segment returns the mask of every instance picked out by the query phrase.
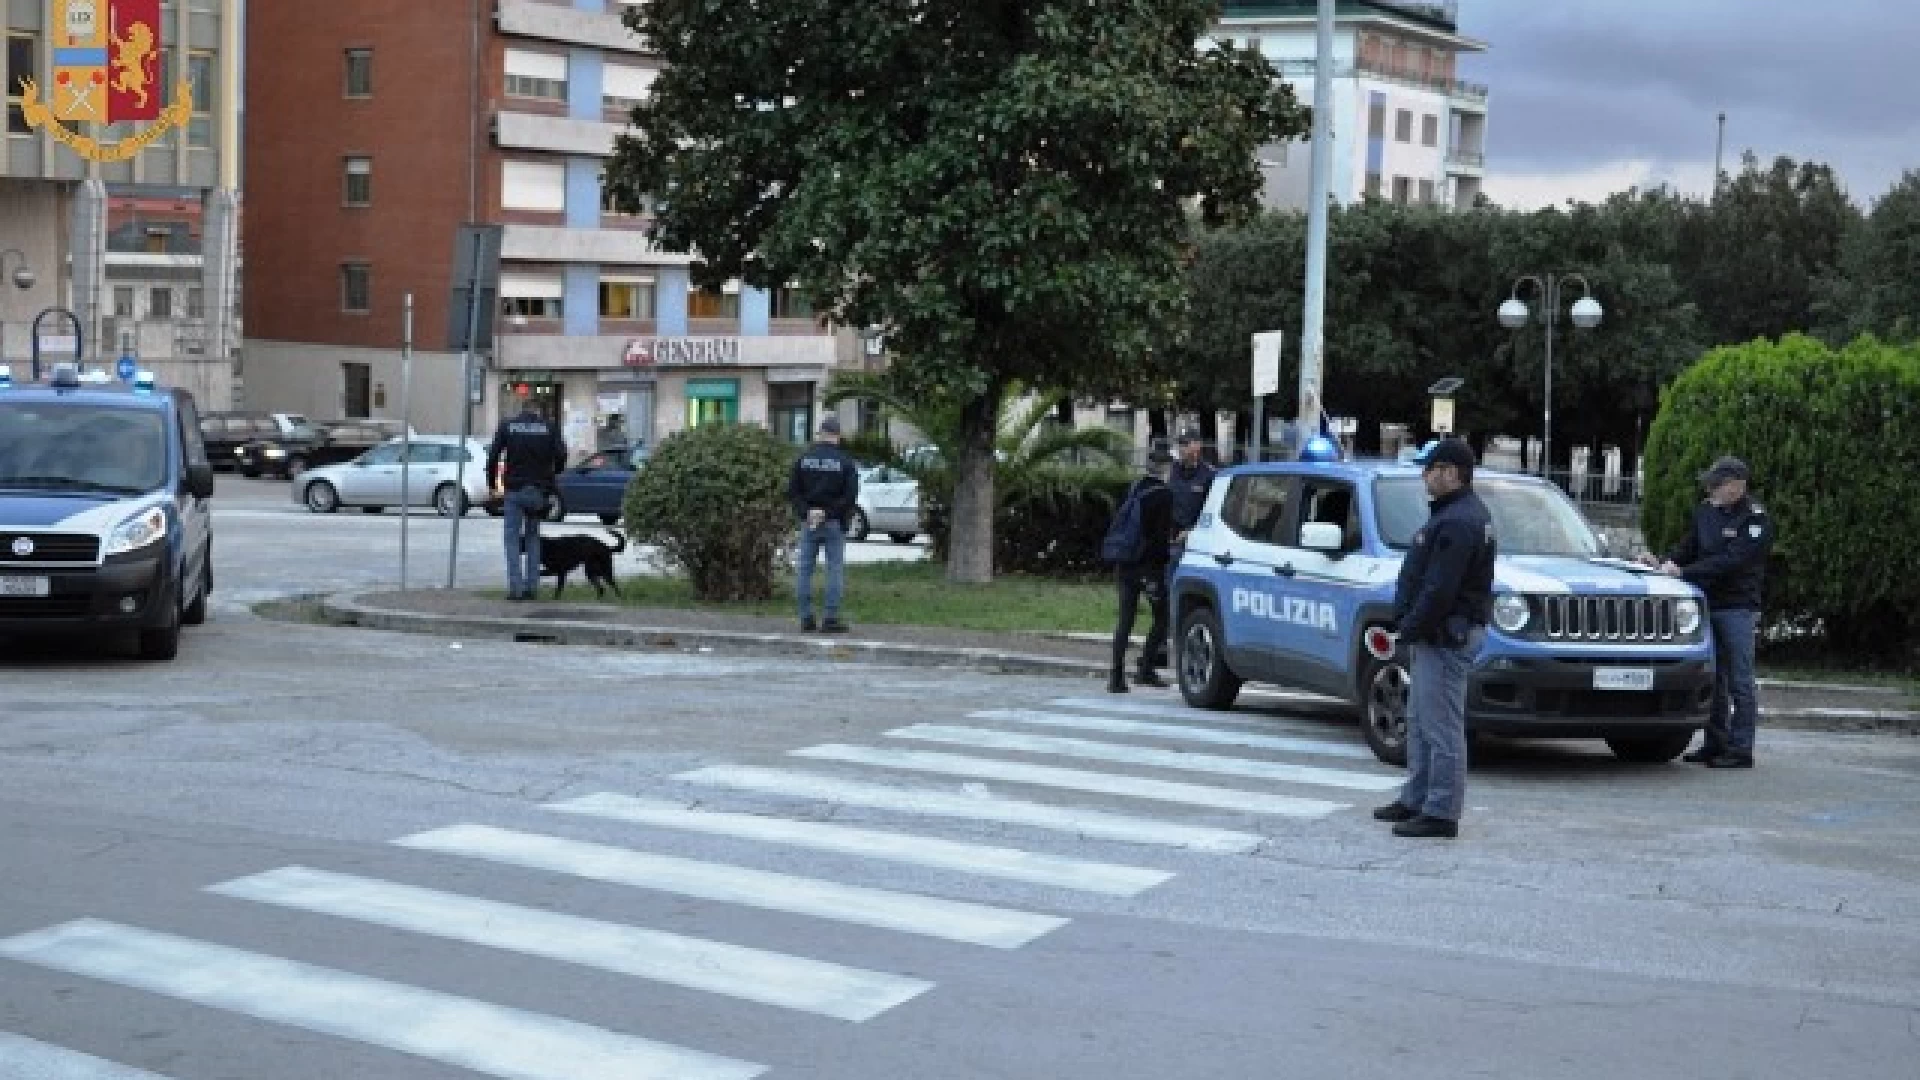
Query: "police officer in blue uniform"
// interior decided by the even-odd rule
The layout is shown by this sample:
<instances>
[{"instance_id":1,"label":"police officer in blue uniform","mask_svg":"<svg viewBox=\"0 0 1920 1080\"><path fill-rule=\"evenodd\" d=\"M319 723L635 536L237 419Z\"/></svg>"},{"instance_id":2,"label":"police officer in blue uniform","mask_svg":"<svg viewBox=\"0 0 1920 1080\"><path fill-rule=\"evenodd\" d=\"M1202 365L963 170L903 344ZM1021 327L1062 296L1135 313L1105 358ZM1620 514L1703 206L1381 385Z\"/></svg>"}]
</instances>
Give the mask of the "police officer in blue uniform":
<instances>
[{"instance_id":1,"label":"police officer in blue uniform","mask_svg":"<svg viewBox=\"0 0 1920 1080\"><path fill-rule=\"evenodd\" d=\"M1756 627L1762 607L1766 564L1773 539L1773 526L1763 507L1749 498L1750 469L1739 457L1721 457L1699 478L1707 496L1695 511L1686 533L1658 566L1663 572L1694 584L1707 597L1716 656L1715 694L1702 746L1684 759L1714 768L1752 768L1758 713L1755 668Z\"/></svg>"},{"instance_id":2,"label":"police officer in blue uniform","mask_svg":"<svg viewBox=\"0 0 1920 1080\"><path fill-rule=\"evenodd\" d=\"M1156 687L1167 686L1154 669L1164 665L1167 652L1170 542L1172 538L1172 501L1165 477L1172 459L1163 446L1155 446L1149 454L1145 473L1138 479L1127 497L1139 499L1139 555L1116 565L1118 609L1116 626L1112 641L1112 657L1108 692L1126 694L1125 660L1142 595L1147 598L1151 614L1151 623L1136 665L1134 679L1137 685Z\"/></svg>"},{"instance_id":3,"label":"police officer in blue uniform","mask_svg":"<svg viewBox=\"0 0 1920 1080\"><path fill-rule=\"evenodd\" d=\"M1375 819L1393 822L1398 837L1449 838L1456 836L1465 798L1467 759L1465 708L1469 672L1490 618L1497 544L1490 513L1471 487L1475 458L1469 444L1453 436L1428 443L1416 457L1431 501L1429 521L1415 535L1397 582L1395 606L1399 637L1410 646L1412 690L1407 735L1408 778L1397 801L1374 810Z\"/></svg>"},{"instance_id":4,"label":"police officer in blue uniform","mask_svg":"<svg viewBox=\"0 0 1920 1080\"><path fill-rule=\"evenodd\" d=\"M846 634L850 627L839 617L844 588L845 533L857 503L860 485L857 462L840 446L841 428L838 418L830 414L821 421L815 443L797 459L790 474L788 495L802 528L798 554L797 603L801 631ZM823 623L816 624L813 614L812 580L819 554L825 553L827 568Z\"/></svg>"},{"instance_id":5,"label":"police officer in blue uniform","mask_svg":"<svg viewBox=\"0 0 1920 1080\"><path fill-rule=\"evenodd\" d=\"M1171 591L1171 577L1181 562L1189 533L1197 526L1216 472L1215 468L1203 458L1203 436L1199 429L1190 427L1182 430L1176 440L1177 456L1170 468L1166 481L1171 499L1170 509L1172 536L1167 559L1169 596ZM1152 658L1157 665L1165 666L1166 658L1163 651Z\"/></svg>"},{"instance_id":6,"label":"police officer in blue uniform","mask_svg":"<svg viewBox=\"0 0 1920 1080\"><path fill-rule=\"evenodd\" d=\"M508 571L508 599L515 602L532 600L541 576L541 524L548 496L555 486L555 477L566 461L567 449L560 433L527 402L518 415L500 424L489 449L487 469L494 495L503 500L504 542Z\"/></svg>"}]
</instances>

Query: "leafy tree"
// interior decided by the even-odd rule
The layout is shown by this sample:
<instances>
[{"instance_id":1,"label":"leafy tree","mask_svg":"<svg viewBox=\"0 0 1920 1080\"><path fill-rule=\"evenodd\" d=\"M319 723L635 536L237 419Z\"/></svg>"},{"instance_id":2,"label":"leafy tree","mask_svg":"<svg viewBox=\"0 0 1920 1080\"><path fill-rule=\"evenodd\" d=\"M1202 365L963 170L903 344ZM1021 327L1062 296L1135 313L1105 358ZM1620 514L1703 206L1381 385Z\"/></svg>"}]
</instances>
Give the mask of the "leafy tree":
<instances>
[{"instance_id":1,"label":"leafy tree","mask_svg":"<svg viewBox=\"0 0 1920 1080\"><path fill-rule=\"evenodd\" d=\"M1873 206L1865 229L1860 232L1850 264L1851 272L1834 301L1834 308L1852 313L1851 327L1899 340L1920 339L1920 170L1911 171Z\"/></svg>"},{"instance_id":2,"label":"leafy tree","mask_svg":"<svg viewBox=\"0 0 1920 1080\"><path fill-rule=\"evenodd\" d=\"M649 235L665 248L699 253L693 276L707 285L736 275L759 287L795 282L838 324L883 329L897 357L892 384L917 400L960 403L951 580L984 581L991 577L994 425L1010 384L1070 386L1084 395L1137 388L1143 358L1185 311L1189 205L1214 224L1253 208L1260 187L1256 147L1298 136L1306 115L1257 53L1195 48L1221 11L1213 0L914 0L655 0L627 8L626 24L649 41L666 66L616 148L607 183L618 203L635 210L649 194L659 201Z\"/></svg>"}]
</instances>

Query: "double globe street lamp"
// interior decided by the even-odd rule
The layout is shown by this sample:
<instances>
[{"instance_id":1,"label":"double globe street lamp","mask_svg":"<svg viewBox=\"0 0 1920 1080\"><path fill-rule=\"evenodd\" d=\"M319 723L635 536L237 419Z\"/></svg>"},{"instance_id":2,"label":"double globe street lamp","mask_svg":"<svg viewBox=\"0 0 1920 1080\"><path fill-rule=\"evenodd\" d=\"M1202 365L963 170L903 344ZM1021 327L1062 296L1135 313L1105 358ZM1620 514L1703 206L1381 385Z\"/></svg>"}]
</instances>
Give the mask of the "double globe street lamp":
<instances>
[{"instance_id":1,"label":"double globe street lamp","mask_svg":"<svg viewBox=\"0 0 1920 1080\"><path fill-rule=\"evenodd\" d=\"M1555 334L1562 303L1562 288L1577 281L1582 295L1571 307L1570 317L1578 329L1593 329L1601 323L1604 313L1584 276L1577 274L1547 275L1543 276L1524 275L1515 281L1510 299L1498 308L1498 319L1503 327L1516 331L1526 326L1532 316L1529 307L1521 298L1522 288L1530 283L1545 305L1545 359L1542 456L1541 474L1551 482L1551 455L1553 355Z\"/></svg>"}]
</instances>

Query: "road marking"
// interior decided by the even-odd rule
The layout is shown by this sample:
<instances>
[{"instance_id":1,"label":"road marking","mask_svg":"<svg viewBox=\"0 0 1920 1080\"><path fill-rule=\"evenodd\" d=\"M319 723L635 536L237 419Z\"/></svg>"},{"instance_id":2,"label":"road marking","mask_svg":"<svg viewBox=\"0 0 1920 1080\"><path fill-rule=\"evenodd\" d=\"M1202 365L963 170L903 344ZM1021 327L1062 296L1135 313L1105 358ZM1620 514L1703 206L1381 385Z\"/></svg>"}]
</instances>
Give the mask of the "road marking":
<instances>
[{"instance_id":1,"label":"road marking","mask_svg":"<svg viewBox=\"0 0 1920 1080\"><path fill-rule=\"evenodd\" d=\"M1346 804L1226 788L941 753L831 744L793 750L791 755L819 760L832 760L904 770L963 776L1201 806L1263 815L1299 818L1320 818L1344 808Z\"/></svg>"},{"instance_id":2,"label":"road marking","mask_svg":"<svg viewBox=\"0 0 1920 1080\"><path fill-rule=\"evenodd\" d=\"M43 966L299 1028L391 1049L508 1080L748 1080L765 1072L765 1066L660 1043L567 1020L205 942L85 918L0 942L0 954Z\"/></svg>"},{"instance_id":3,"label":"road marking","mask_svg":"<svg viewBox=\"0 0 1920 1080\"><path fill-rule=\"evenodd\" d=\"M160 1075L0 1031L0 1075L12 1080L168 1080Z\"/></svg>"},{"instance_id":4,"label":"road marking","mask_svg":"<svg viewBox=\"0 0 1920 1080\"><path fill-rule=\"evenodd\" d=\"M1033 725L1181 740L1197 743L1236 746L1373 762L1377 759L1367 748L1339 742L1148 722L1117 718L1021 709L997 709L970 713L970 719L1006 721Z\"/></svg>"},{"instance_id":5,"label":"road marking","mask_svg":"<svg viewBox=\"0 0 1920 1080\"><path fill-rule=\"evenodd\" d=\"M1026 753L1053 755L1166 769L1201 772L1297 784L1376 792L1402 788L1404 778L1266 761L1051 736L948 725L917 724L884 732L887 737Z\"/></svg>"},{"instance_id":6,"label":"road marking","mask_svg":"<svg viewBox=\"0 0 1920 1080\"><path fill-rule=\"evenodd\" d=\"M675 779L696 784L825 801L925 816L1015 824L1107 840L1221 853L1242 853L1254 850L1263 840L1256 834L1115 814L1103 811L1057 806L990 796L976 796L924 789L900 788L802 772L734 766L715 766L678 774Z\"/></svg>"},{"instance_id":7,"label":"road marking","mask_svg":"<svg viewBox=\"0 0 1920 1080\"><path fill-rule=\"evenodd\" d=\"M1052 707L1103 713L1139 715L1216 723L1269 723L1280 718L1271 714L1201 710L1174 703L1161 704L1150 700L1112 700L1100 698L1064 698L1048 701ZM1286 691L1275 691L1261 696L1302 704L1340 705L1339 700L1314 694Z\"/></svg>"},{"instance_id":8,"label":"road marking","mask_svg":"<svg viewBox=\"0 0 1920 1080\"><path fill-rule=\"evenodd\" d=\"M399 846L464 856L647 889L998 948L1015 949L1067 923L1066 919L921 895L862 887L717 863L712 863L465 823L396 840Z\"/></svg>"},{"instance_id":9,"label":"road marking","mask_svg":"<svg viewBox=\"0 0 1920 1080\"><path fill-rule=\"evenodd\" d=\"M1161 870L1063 858L1008 848L878 831L830 823L694 809L676 803L639 799L612 793L600 793L549 805L549 809L567 813L735 837L1116 896L1132 896L1170 880L1175 875Z\"/></svg>"},{"instance_id":10,"label":"road marking","mask_svg":"<svg viewBox=\"0 0 1920 1080\"><path fill-rule=\"evenodd\" d=\"M383 881L293 866L210 886L212 893L576 964L662 983L855 1022L867 1020L932 988L928 982L772 952Z\"/></svg>"}]
</instances>

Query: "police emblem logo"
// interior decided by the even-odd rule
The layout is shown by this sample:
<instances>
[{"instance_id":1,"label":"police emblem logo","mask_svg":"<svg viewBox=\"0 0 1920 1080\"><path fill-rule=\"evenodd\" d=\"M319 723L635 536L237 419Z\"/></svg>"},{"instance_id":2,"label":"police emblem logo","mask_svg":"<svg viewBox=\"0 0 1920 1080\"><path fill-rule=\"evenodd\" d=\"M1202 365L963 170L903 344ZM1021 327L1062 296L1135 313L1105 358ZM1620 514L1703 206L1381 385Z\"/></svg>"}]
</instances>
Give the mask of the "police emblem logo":
<instances>
[{"instance_id":1,"label":"police emblem logo","mask_svg":"<svg viewBox=\"0 0 1920 1080\"><path fill-rule=\"evenodd\" d=\"M83 159L103 163L124 161L134 157L173 128L187 126L193 114L192 82L182 76L166 95L162 67L161 0L56 0L54 24L57 28L51 84L43 89L32 77L19 79L20 112L29 127L42 129ZM112 145L79 130L84 123L100 126L147 120L150 126Z\"/></svg>"},{"instance_id":2,"label":"police emblem logo","mask_svg":"<svg viewBox=\"0 0 1920 1080\"><path fill-rule=\"evenodd\" d=\"M1748 524L1747 530L1750 537L1754 539L1758 539L1762 536L1764 529L1760 523L1756 522Z\"/></svg>"},{"instance_id":3,"label":"police emblem logo","mask_svg":"<svg viewBox=\"0 0 1920 1080\"><path fill-rule=\"evenodd\" d=\"M11 551L14 556L24 558L32 555L36 548L33 540L28 537L22 536L14 539L11 545Z\"/></svg>"}]
</instances>

